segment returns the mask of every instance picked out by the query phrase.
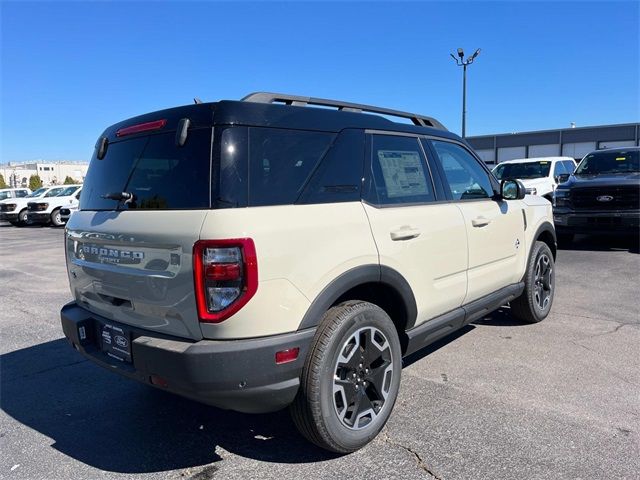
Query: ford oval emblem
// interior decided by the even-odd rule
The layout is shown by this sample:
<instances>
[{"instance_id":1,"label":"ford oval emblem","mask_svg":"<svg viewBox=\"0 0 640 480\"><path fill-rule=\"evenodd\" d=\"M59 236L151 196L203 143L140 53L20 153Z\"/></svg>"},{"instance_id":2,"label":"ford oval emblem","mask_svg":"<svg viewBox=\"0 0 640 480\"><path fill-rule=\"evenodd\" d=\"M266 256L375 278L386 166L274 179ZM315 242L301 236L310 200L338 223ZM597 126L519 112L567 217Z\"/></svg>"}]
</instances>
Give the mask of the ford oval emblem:
<instances>
[{"instance_id":1,"label":"ford oval emblem","mask_svg":"<svg viewBox=\"0 0 640 480\"><path fill-rule=\"evenodd\" d=\"M123 348L126 348L128 345L128 341L125 337L118 335L115 336L115 341L117 345Z\"/></svg>"},{"instance_id":2,"label":"ford oval emblem","mask_svg":"<svg viewBox=\"0 0 640 480\"><path fill-rule=\"evenodd\" d=\"M600 202L609 202L613 200L613 197L608 195L597 196L596 200Z\"/></svg>"}]
</instances>

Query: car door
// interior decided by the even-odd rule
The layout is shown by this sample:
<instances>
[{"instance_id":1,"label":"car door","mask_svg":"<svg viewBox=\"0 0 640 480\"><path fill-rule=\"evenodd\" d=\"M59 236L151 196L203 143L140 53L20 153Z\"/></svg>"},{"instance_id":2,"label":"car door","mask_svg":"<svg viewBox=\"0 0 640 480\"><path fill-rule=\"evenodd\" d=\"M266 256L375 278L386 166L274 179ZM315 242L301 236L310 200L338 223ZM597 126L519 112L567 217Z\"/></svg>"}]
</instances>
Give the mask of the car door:
<instances>
[{"instance_id":1,"label":"car door","mask_svg":"<svg viewBox=\"0 0 640 480\"><path fill-rule=\"evenodd\" d=\"M438 166L453 203L463 215L468 242L468 259L467 292L463 302L466 304L521 280L526 258L526 250L524 234L525 222L522 202L517 200L507 201L498 198L495 193L498 188L497 183L485 166L461 143L434 139L429 141L438 161Z\"/></svg>"},{"instance_id":2,"label":"car door","mask_svg":"<svg viewBox=\"0 0 640 480\"><path fill-rule=\"evenodd\" d=\"M401 274L409 284L416 300L418 324L459 307L466 293L467 239L462 213L456 206L445 201L443 188L438 177L433 178L424 152L417 137L398 134L368 133L367 138L367 185L363 197L363 205L368 217L379 254L380 264L391 268Z\"/></svg>"}]
</instances>

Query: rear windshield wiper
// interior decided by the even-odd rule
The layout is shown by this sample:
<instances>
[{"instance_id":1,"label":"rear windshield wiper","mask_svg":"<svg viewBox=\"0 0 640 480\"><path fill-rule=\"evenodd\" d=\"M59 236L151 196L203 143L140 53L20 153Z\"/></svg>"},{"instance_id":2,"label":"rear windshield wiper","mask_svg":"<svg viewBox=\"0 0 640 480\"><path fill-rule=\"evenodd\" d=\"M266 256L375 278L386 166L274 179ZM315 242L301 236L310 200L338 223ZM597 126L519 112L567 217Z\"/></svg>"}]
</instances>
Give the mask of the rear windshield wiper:
<instances>
[{"instance_id":1,"label":"rear windshield wiper","mask_svg":"<svg viewBox=\"0 0 640 480\"><path fill-rule=\"evenodd\" d=\"M131 202L134 198L134 194L127 192L114 192L112 193L108 193L100 197L102 198L127 203Z\"/></svg>"}]
</instances>

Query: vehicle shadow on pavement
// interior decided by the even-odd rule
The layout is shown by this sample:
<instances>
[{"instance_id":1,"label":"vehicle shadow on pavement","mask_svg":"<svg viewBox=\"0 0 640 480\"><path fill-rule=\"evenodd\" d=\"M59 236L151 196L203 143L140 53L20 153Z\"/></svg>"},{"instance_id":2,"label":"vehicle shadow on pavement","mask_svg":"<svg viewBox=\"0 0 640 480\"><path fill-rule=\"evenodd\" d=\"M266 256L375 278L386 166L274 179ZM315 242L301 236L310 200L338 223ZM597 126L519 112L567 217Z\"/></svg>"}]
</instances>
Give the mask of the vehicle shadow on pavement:
<instances>
[{"instance_id":1,"label":"vehicle shadow on pavement","mask_svg":"<svg viewBox=\"0 0 640 480\"><path fill-rule=\"evenodd\" d=\"M567 244L563 243L559 245L559 250L580 251L627 251L636 254L640 253L640 240L638 236L628 235L576 235L572 242Z\"/></svg>"},{"instance_id":2,"label":"vehicle shadow on pavement","mask_svg":"<svg viewBox=\"0 0 640 480\"><path fill-rule=\"evenodd\" d=\"M102 470L125 473L150 473L201 466L222 460L226 451L245 457L268 462L303 463L331 459L337 456L314 446L302 438L295 429L286 410L272 414L248 415L217 409L142 385L106 371L86 360L73 350L65 340L59 339L12 352L0 356L0 405L5 412L19 422L54 440L53 448L83 463ZM11 444L11 433L7 432L5 442Z\"/></svg>"},{"instance_id":3,"label":"vehicle shadow on pavement","mask_svg":"<svg viewBox=\"0 0 640 480\"><path fill-rule=\"evenodd\" d=\"M404 369L409 366L418 361L419 361L471 331L475 328L472 324L464 326L460 329L437 341L428 346L413 353L404 358L402 364Z\"/></svg>"}]
</instances>

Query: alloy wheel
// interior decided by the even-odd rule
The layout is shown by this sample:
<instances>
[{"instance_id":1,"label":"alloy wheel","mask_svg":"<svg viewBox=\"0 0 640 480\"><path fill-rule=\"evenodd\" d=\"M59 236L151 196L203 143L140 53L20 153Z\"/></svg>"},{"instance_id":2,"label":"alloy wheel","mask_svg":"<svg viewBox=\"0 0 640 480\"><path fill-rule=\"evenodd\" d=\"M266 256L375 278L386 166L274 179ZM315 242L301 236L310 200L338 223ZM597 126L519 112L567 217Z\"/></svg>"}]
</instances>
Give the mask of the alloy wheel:
<instances>
[{"instance_id":1,"label":"alloy wheel","mask_svg":"<svg viewBox=\"0 0 640 480\"><path fill-rule=\"evenodd\" d=\"M365 327L359 329L351 335L341 347L334 369L333 394L333 402L336 414L343 425L351 429L358 430L365 428L373 422L383 409L391 387L395 366L393 360L390 343L384 334L378 329L374 327Z\"/></svg>"}]
</instances>

